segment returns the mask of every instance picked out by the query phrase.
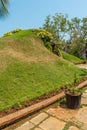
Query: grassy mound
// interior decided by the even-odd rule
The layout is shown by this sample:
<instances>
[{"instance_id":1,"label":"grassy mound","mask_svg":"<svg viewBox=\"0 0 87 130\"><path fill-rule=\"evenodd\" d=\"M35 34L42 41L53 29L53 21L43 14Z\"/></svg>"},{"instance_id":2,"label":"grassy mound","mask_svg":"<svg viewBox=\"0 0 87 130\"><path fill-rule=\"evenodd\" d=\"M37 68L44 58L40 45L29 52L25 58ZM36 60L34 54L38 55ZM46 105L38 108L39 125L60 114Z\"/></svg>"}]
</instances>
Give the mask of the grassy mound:
<instances>
[{"instance_id":1,"label":"grassy mound","mask_svg":"<svg viewBox=\"0 0 87 130\"><path fill-rule=\"evenodd\" d=\"M87 74L87 72L84 70L78 68L71 63L60 58L52 53L44 47L43 42L39 39L37 37L31 30L25 30L16 33L10 36L4 37L0 39L0 111L7 109L14 106L17 106L24 102L28 100L32 100L43 95L47 93L49 93L59 88L63 85L67 83L72 83L74 79L74 74L76 73L78 79L80 79Z\"/></svg>"},{"instance_id":2,"label":"grassy mound","mask_svg":"<svg viewBox=\"0 0 87 130\"><path fill-rule=\"evenodd\" d=\"M75 56L62 51L62 55L65 60L66 58L66 60L71 62L74 63L83 63L85 61Z\"/></svg>"}]
</instances>

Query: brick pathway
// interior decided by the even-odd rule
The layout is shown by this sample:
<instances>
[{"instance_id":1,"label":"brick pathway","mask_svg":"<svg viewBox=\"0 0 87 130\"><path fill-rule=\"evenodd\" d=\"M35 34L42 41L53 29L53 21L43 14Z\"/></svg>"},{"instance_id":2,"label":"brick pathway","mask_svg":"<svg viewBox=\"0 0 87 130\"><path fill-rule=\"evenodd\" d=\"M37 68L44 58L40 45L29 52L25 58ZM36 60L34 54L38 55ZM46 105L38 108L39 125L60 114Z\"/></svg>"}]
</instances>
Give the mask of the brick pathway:
<instances>
[{"instance_id":1,"label":"brick pathway","mask_svg":"<svg viewBox=\"0 0 87 130\"><path fill-rule=\"evenodd\" d=\"M57 104L56 106L52 106L49 108L47 108L41 111L36 115L30 119L29 119L22 124L23 125L16 126L16 128L10 128L9 130L87 130L87 90L86 90L83 95L82 98L81 104L81 108L76 110L67 109L66 107L59 107L61 106ZM8 130L7 128L5 129Z\"/></svg>"},{"instance_id":2,"label":"brick pathway","mask_svg":"<svg viewBox=\"0 0 87 130\"><path fill-rule=\"evenodd\" d=\"M80 64L76 66L80 67L79 68L87 69L87 64Z\"/></svg>"}]
</instances>

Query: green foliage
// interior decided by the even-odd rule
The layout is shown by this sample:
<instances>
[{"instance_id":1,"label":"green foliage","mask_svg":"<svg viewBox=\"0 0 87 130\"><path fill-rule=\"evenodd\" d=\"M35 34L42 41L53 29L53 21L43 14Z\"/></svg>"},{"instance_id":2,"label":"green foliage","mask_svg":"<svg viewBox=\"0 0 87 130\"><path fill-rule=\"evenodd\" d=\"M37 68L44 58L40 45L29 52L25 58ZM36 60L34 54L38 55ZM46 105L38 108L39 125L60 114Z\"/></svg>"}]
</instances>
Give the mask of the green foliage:
<instances>
[{"instance_id":1,"label":"green foliage","mask_svg":"<svg viewBox=\"0 0 87 130\"><path fill-rule=\"evenodd\" d=\"M8 32L4 34L3 37L11 36L12 34L12 32Z\"/></svg>"},{"instance_id":2,"label":"green foliage","mask_svg":"<svg viewBox=\"0 0 87 130\"><path fill-rule=\"evenodd\" d=\"M53 37L52 34L43 29L40 29L37 34L37 36L43 40L45 42L52 42Z\"/></svg>"},{"instance_id":3,"label":"green foliage","mask_svg":"<svg viewBox=\"0 0 87 130\"><path fill-rule=\"evenodd\" d=\"M58 48L58 47L55 46L54 50L53 54L54 53L59 56L60 56L60 52Z\"/></svg>"},{"instance_id":4,"label":"green foliage","mask_svg":"<svg viewBox=\"0 0 87 130\"><path fill-rule=\"evenodd\" d=\"M73 95L78 95L83 93L83 90L80 89L75 86L69 86L65 88L66 93L69 93Z\"/></svg>"},{"instance_id":5,"label":"green foliage","mask_svg":"<svg viewBox=\"0 0 87 130\"><path fill-rule=\"evenodd\" d=\"M51 49L51 42L44 42L45 47L49 49L50 51Z\"/></svg>"},{"instance_id":6,"label":"green foliage","mask_svg":"<svg viewBox=\"0 0 87 130\"><path fill-rule=\"evenodd\" d=\"M54 16L52 16L48 15L45 20L45 22L43 26L43 30L44 29L49 32L52 33L54 39L58 40L57 41L64 38L65 33L67 30L66 31L67 26L67 22L66 15L56 13Z\"/></svg>"},{"instance_id":7,"label":"green foliage","mask_svg":"<svg viewBox=\"0 0 87 130\"><path fill-rule=\"evenodd\" d=\"M12 32L12 34L22 31L22 29L16 29L10 32Z\"/></svg>"},{"instance_id":8,"label":"green foliage","mask_svg":"<svg viewBox=\"0 0 87 130\"><path fill-rule=\"evenodd\" d=\"M4 37L10 36L23 30L21 29L16 29L10 32L5 33L3 36Z\"/></svg>"},{"instance_id":9,"label":"green foliage","mask_svg":"<svg viewBox=\"0 0 87 130\"><path fill-rule=\"evenodd\" d=\"M53 35L47 31L43 29L34 29L32 30L37 36L38 37L43 40L45 47L48 47L46 48L51 49L51 44L53 39Z\"/></svg>"},{"instance_id":10,"label":"green foliage","mask_svg":"<svg viewBox=\"0 0 87 130\"><path fill-rule=\"evenodd\" d=\"M82 90L76 86L78 82L77 74L75 72L74 75L73 84L67 83L65 86L65 92L68 93L72 94L73 95L78 95L83 93L83 90Z\"/></svg>"},{"instance_id":11,"label":"green foliage","mask_svg":"<svg viewBox=\"0 0 87 130\"><path fill-rule=\"evenodd\" d=\"M55 49L54 53L60 57L62 57L62 51L58 48L60 47L56 46Z\"/></svg>"},{"instance_id":12,"label":"green foliage","mask_svg":"<svg viewBox=\"0 0 87 130\"><path fill-rule=\"evenodd\" d=\"M68 43L69 48L64 51L66 51L80 58L87 59L87 18L85 17L81 19L76 17L72 18L73 19L68 19L66 15L56 13L54 16L52 16L48 15L45 20L45 22L43 26L43 30L44 29L49 32L53 35L53 39L57 40L56 41L56 42L63 41L65 40L67 43L66 38L68 38L69 44ZM64 47L66 46L67 48L67 45L64 45Z\"/></svg>"}]
</instances>

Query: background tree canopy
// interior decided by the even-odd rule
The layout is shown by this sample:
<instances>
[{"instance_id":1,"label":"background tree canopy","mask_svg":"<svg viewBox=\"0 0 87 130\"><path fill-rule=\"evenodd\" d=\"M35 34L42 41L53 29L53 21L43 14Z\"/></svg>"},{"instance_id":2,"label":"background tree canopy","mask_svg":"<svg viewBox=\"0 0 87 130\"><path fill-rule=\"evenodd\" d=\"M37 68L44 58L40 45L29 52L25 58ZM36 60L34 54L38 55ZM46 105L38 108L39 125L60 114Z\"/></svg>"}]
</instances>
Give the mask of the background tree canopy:
<instances>
[{"instance_id":1,"label":"background tree canopy","mask_svg":"<svg viewBox=\"0 0 87 130\"><path fill-rule=\"evenodd\" d=\"M44 29L49 32L53 34L54 41L55 40L59 45L60 47L60 42L62 46L61 50L62 49L81 58L87 59L87 18L85 17L81 19L76 17L72 18L73 19L68 19L68 15L60 14L57 13L53 16L50 15L46 16L45 22L43 26Z\"/></svg>"}]
</instances>

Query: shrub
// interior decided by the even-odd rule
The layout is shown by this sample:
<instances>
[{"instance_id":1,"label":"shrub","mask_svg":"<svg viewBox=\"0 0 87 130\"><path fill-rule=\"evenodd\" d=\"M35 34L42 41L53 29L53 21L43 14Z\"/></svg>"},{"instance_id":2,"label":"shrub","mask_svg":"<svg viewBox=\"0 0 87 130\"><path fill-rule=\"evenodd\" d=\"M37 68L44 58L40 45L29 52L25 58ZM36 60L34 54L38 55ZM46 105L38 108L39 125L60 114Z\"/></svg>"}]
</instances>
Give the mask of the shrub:
<instances>
[{"instance_id":1,"label":"shrub","mask_svg":"<svg viewBox=\"0 0 87 130\"><path fill-rule=\"evenodd\" d=\"M16 29L10 32L5 33L3 36L4 37L11 36L13 34L18 32L22 30L23 29Z\"/></svg>"},{"instance_id":2,"label":"shrub","mask_svg":"<svg viewBox=\"0 0 87 130\"><path fill-rule=\"evenodd\" d=\"M3 37L11 36L12 34L12 32L8 32L4 34Z\"/></svg>"},{"instance_id":3,"label":"shrub","mask_svg":"<svg viewBox=\"0 0 87 130\"><path fill-rule=\"evenodd\" d=\"M52 42L53 38L52 34L43 29L39 29L38 33L37 31L37 36L43 40L45 42Z\"/></svg>"},{"instance_id":4,"label":"shrub","mask_svg":"<svg viewBox=\"0 0 87 130\"><path fill-rule=\"evenodd\" d=\"M22 31L22 29L16 29L12 31L11 30L12 34L16 33L20 31Z\"/></svg>"},{"instance_id":5,"label":"shrub","mask_svg":"<svg viewBox=\"0 0 87 130\"><path fill-rule=\"evenodd\" d=\"M36 36L43 40L45 47L46 47L51 50L51 45L53 38L52 34L43 29L32 29L32 33L33 32L36 34L34 35L38 35Z\"/></svg>"}]
</instances>

